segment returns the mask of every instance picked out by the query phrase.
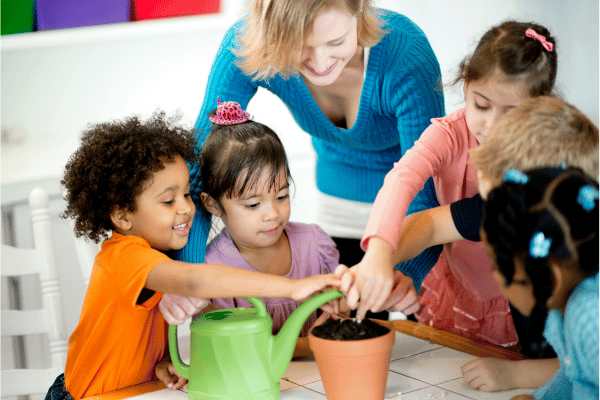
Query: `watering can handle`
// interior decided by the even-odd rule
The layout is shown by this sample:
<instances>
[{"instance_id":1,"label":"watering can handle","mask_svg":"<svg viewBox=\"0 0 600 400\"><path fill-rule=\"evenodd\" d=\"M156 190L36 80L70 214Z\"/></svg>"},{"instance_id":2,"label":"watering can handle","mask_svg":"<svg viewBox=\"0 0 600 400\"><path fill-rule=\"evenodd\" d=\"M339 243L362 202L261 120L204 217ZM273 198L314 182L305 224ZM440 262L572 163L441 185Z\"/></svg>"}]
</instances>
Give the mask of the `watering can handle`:
<instances>
[{"instance_id":1,"label":"watering can handle","mask_svg":"<svg viewBox=\"0 0 600 400\"><path fill-rule=\"evenodd\" d=\"M177 372L186 379L190 380L189 379L190 366L184 363L181 359L178 348L177 333L177 325L169 325L169 349L171 357L171 360Z\"/></svg>"},{"instance_id":2,"label":"watering can handle","mask_svg":"<svg viewBox=\"0 0 600 400\"><path fill-rule=\"evenodd\" d=\"M263 301L259 298L255 297L243 297L248 301L253 304L257 312L257 316L263 317L266 316L270 316Z\"/></svg>"}]
</instances>

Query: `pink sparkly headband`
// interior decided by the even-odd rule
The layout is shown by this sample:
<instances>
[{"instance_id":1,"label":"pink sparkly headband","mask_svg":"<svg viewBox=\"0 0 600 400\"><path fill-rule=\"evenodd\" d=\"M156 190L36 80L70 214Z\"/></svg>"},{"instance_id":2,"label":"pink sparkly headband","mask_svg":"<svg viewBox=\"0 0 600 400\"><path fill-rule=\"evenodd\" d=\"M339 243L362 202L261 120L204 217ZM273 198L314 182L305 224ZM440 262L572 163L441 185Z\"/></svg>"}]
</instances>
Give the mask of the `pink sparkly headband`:
<instances>
[{"instance_id":1,"label":"pink sparkly headband","mask_svg":"<svg viewBox=\"0 0 600 400\"><path fill-rule=\"evenodd\" d=\"M239 103L232 101L224 102L220 102L217 97L217 102L218 106L215 114L209 117L209 119L212 123L222 125L232 125L242 123L248 121L251 115L247 112L243 111Z\"/></svg>"},{"instance_id":2,"label":"pink sparkly headband","mask_svg":"<svg viewBox=\"0 0 600 400\"><path fill-rule=\"evenodd\" d=\"M553 43L550 42L546 40L546 37L539 34L533 29L532 28L528 28L525 32L526 36L534 39L540 42L543 47L549 52L552 52L553 48Z\"/></svg>"}]
</instances>

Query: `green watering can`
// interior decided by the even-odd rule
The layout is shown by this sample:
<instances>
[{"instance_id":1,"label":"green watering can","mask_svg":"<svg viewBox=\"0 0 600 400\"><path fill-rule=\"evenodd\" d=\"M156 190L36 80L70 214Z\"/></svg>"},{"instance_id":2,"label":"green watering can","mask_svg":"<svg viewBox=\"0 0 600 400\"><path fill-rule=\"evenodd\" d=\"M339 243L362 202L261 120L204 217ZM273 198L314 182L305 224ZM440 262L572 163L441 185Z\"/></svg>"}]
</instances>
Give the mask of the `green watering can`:
<instances>
[{"instance_id":1,"label":"green watering can","mask_svg":"<svg viewBox=\"0 0 600 400\"><path fill-rule=\"evenodd\" d=\"M253 399L268 400L279 399L280 381L291 360L298 336L307 318L322 305L329 301L342 296L338 290L331 290L315 296L300 305L289 317L276 337L272 335L272 320L260 298L250 297L245 298L256 308L234 308L217 310L204 314L191 323L190 365L184 364L181 360L177 346L177 325L169 325L169 348L174 366L179 374L189 380L187 389L190 400L222 400L227 399L240 400Z\"/></svg>"}]
</instances>

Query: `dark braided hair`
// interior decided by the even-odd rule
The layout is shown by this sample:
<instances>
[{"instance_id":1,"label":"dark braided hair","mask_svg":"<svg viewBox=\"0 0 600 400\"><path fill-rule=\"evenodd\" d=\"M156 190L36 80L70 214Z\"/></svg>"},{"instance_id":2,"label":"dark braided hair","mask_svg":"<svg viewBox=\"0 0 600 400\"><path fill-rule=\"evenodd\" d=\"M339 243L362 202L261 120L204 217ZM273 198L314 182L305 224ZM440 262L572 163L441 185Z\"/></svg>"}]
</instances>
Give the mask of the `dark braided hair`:
<instances>
[{"instance_id":1,"label":"dark braided hair","mask_svg":"<svg viewBox=\"0 0 600 400\"><path fill-rule=\"evenodd\" d=\"M579 268L585 272L586 276L590 276L598 272L598 183L578 168L546 168L533 170L521 175L522 182L506 181L499 187L491 191L487 203L482 229L486 241L491 248L498 269L505 278L507 286L511 283L515 272L514 257L521 257L524 262L526 272L533 285L533 292L536 299L536 307L543 307L552 294L553 280L548 260L552 260L567 268ZM597 195L588 198L584 206L581 197L582 188L588 188ZM532 245L532 239L541 233L540 239L546 239L547 248Z\"/></svg>"}]
</instances>

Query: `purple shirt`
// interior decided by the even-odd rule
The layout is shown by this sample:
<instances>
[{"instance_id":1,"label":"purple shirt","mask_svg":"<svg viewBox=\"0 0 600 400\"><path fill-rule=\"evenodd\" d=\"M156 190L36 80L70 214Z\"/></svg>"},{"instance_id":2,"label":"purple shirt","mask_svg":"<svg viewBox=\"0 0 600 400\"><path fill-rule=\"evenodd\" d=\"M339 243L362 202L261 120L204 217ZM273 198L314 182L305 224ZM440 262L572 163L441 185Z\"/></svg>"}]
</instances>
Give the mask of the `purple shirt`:
<instances>
[{"instance_id":1,"label":"purple shirt","mask_svg":"<svg viewBox=\"0 0 600 400\"><path fill-rule=\"evenodd\" d=\"M339 264L339 253L334 243L324 231L318 225L287 222L285 229L291 249L292 263L290 271L284 276L291 279L300 279L321 274L332 273ZM220 234L212 240L208 246L205 263L227 265L251 271L257 271L247 263L234 244L228 231L225 227ZM287 298L261 298L273 320L273 333L277 333L281 328L288 317L302 302ZM242 298L222 298L210 300L214 308L254 307L251 303ZM307 336L309 330L316 319L316 311L307 320L299 336Z\"/></svg>"}]
</instances>

